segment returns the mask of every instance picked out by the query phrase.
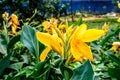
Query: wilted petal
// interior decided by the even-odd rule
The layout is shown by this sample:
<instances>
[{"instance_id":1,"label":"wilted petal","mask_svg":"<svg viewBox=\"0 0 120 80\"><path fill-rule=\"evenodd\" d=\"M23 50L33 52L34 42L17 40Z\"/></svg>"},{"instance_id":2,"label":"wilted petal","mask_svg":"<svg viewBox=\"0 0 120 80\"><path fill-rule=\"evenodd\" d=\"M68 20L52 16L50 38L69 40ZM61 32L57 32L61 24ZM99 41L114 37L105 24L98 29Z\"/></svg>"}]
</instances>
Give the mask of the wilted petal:
<instances>
[{"instance_id":1,"label":"wilted petal","mask_svg":"<svg viewBox=\"0 0 120 80\"><path fill-rule=\"evenodd\" d=\"M61 47L59 43L55 37L47 33L37 32L36 33L37 39L42 43L47 46L50 47L60 55L62 55L62 51Z\"/></svg>"},{"instance_id":2,"label":"wilted petal","mask_svg":"<svg viewBox=\"0 0 120 80\"><path fill-rule=\"evenodd\" d=\"M13 13L10 17L12 20L14 24L19 25L18 17L14 14Z\"/></svg>"},{"instance_id":3,"label":"wilted petal","mask_svg":"<svg viewBox=\"0 0 120 80\"><path fill-rule=\"evenodd\" d=\"M44 61L45 60L47 55L51 49L50 47L46 47L48 48L44 49L40 56L40 61Z\"/></svg>"},{"instance_id":4,"label":"wilted petal","mask_svg":"<svg viewBox=\"0 0 120 80\"><path fill-rule=\"evenodd\" d=\"M11 28L12 26L12 33L15 34L16 34L17 26L14 24L12 24Z\"/></svg>"},{"instance_id":5,"label":"wilted petal","mask_svg":"<svg viewBox=\"0 0 120 80\"><path fill-rule=\"evenodd\" d=\"M120 42L115 42L111 45L113 45L111 49L109 50L113 50L116 51L120 46Z\"/></svg>"},{"instance_id":6,"label":"wilted petal","mask_svg":"<svg viewBox=\"0 0 120 80\"><path fill-rule=\"evenodd\" d=\"M86 31L81 37L80 37L83 42L90 42L98 39L99 38L105 33L104 30L91 29L87 30Z\"/></svg>"}]
</instances>

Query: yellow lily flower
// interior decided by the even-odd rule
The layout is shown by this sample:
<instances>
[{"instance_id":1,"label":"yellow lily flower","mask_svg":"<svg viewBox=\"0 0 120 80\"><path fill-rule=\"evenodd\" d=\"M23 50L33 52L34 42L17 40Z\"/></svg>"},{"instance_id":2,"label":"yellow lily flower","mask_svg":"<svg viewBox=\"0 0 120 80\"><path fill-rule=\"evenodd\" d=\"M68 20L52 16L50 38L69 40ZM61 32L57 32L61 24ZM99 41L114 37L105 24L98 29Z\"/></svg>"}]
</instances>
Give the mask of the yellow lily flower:
<instances>
[{"instance_id":1,"label":"yellow lily flower","mask_svg":"<svg viewBox=\"0 0 120 80\"><path fill-rule=\"evenodd\" d=\"M67 27L66 30L63 34L59 29L60 28L52 28L54 33L55 34L50 35L52 34L40 32L36 32L37 39L42 43L48 47L44 50L43 51L40 56L40 60L43 61L44 61L49 51L52 50L56 52L65 59L67 60L67 62L71 61L72 58L72 61L83 61L84 59L88 59L92 61L93 61L93 58L92 53L90 47L91 46L89 46L84 42L90 42L96 40L101 37L104 33L104 30L91 29L87 30L87 26L85 24L81 24L83 25L77 26L74 28L73 29L71 25L68 29Z\"/></svg>"},{"instance_id":2,"label":"yellow lily flower","mask_svg":"<svg viewBox=\"0 0 120 80\"><path fill-rule=\"evenodd\" d=\"M9 24L8 22L9 26L13 27L12 28L12 33L15 34L16 34L16 31L18 27L19 29L19 24L20 26L18 19L18 17L14 14L13 13L10 17Z\"/></svg>"},{"instance_id":3,"label":"yellow lily flower","mask_svg":"<svg viewBox=\"0 0 120 80\"><path fill-rule=\"evenodd\" d=\"M102 28L105 32L106 34L109 30L108 25L109 24L105 23L104 24L102 27Z\"/></svg>"},{"instance_id":4,"label":"yellow lily flower","mask_svg":"<svg viewBox=\"0 0 120 80\"><path fill-rule=\"evenodd\" d=\"M72 37L71 44L71 48L72 54L76 62L77 61L83 61L83 59L88 59L92 61L93 61L93 57L92 54L90 47L91 46L89 46L84 42L90 42L96 40L101 37L104 33L104 31L103 30L91 29L87 30L87 26L84 24L82 24L82 26L81 24L79 28L78 26Z\"/></svg>"},{"instance_id":5,"label":"yellow lily flower","mask_svg":"<svg viewBox=\"0 0 120 80\"><path fill-rule=\"evenodd\" d=\"M111 45L113 45L111 49L110 50L116 51L120 46L120 42L115 42Z\"/></svg>"}]
</instances>

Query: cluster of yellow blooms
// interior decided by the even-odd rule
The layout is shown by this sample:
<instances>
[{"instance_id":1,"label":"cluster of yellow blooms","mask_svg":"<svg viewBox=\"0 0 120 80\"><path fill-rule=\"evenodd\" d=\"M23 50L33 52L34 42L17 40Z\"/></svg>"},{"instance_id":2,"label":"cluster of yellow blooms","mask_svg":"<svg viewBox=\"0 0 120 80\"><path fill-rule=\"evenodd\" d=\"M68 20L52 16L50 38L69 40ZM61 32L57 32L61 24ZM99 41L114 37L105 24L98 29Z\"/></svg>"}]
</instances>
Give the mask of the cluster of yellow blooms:
<instances>
[{"instance_id":1,"label":"cluster of yellow blooms","mask_svg":"<svg viewBox=\"0 0 120 80\"><path fill-rule=\"evenodd\" d=\"M5 11L2 15L2 18L6 20L9 20L8 25L9 27L10 25L12 29L12 33L15 34L16 34L16 31L18 27L19 29L19 24L20 26L18 19L18 17L14 14L13 14L9 16L10 15L6 12Z\"/></svg>"},{"instance_id":2,"label":"cluster of yellow blooms","mask_svg":"<svg viewBox=\"0 0 120 80\"><path fill-rule=\"evenodd\" d=\"M92 29L87 29L87 25L86 24L82 24L79 26L69 26L68 28L68 23L66 20L66 24L62 24L58 25L58 21L55 19L53 18L49 21L47 21L43 22L44 29L47 31L48 31L48 33L40 32L36 32L37 39L46 46L46 47L45 51L44 49L40 56L40 60L43 61L44 61L48 53L52 50L58 53L62 58L67 60L67 62L74 61L83 61L84 59L88 59L92 61L93 61L93 58L92 53L90 47L91 46L89 46L84 42L90 42L96 40L102 36L102 34L103 36L105 32L104 30Z\"/></svg>"},{"instance_id":3,"label":"cluster of yellow blooms","mask_svg":"<svg viewBox=\"0 0 120 80\"><path fill-rule=\"evenodd\" d=\"M43 61L45 60L48 53L52 50L59 54L63 59L67 60L67 62L76 61L81 61L81 63L84 59L88 59L92 61L93 61L93 58L90 46L87 45L86 42L91 42L95 40L96 40L109 31L108 24L106 23L102 26L102 30L94 29L87 29L87 25L86 24L82 24L79 26L72 26L74 25L68 26L68 22L66 20L66 24L60 23L58 26L58 20L54 18L53 18L49 20L51 21L44 21L42 24L44 28L43 29L48 32L44 33L46 32L36 32L36 36L38 40L46 46L46 47L43 51L40 56L40 60ZM9 15L6 11L4 14L2 14L3 19L8 20L8 25L11 26L13 35L14 34L16 34L16 31L20 24L19 25L18 17L14 14L13 13L10 17ZM114 42L112 47L111 50L117 50L120 46L120 42ZM119 9L120 8L120 4L118 4ZM120 22L120 19L118 19L118 22Z\"/></svg>"}]
</instances>

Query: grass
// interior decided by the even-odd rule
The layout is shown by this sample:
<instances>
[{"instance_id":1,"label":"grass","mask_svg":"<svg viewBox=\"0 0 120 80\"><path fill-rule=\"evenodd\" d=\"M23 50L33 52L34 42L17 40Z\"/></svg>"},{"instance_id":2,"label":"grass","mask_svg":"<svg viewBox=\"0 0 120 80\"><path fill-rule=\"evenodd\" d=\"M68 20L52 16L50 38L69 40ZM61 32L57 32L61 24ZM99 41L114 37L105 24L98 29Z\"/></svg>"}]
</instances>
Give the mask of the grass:
<instances>
[{"instance_id":1,"label":"grass","mask_svg":"<svg viewBox=\"0 0 120 80\"><path fill-rule=\"evenodd\" d=\"M117 22L117 18L102 18L104 19L92 20L87 20L82 22L85 23L88 25L88 28L94 28L101 29L103 24L106 22L107 22L109 23L109 27L114 29L114 28L118 26L120 24ZM73 21L69 21L69 25L73 24L77 24L77 21L71 22Z\"/></svg>"}]
</instances>

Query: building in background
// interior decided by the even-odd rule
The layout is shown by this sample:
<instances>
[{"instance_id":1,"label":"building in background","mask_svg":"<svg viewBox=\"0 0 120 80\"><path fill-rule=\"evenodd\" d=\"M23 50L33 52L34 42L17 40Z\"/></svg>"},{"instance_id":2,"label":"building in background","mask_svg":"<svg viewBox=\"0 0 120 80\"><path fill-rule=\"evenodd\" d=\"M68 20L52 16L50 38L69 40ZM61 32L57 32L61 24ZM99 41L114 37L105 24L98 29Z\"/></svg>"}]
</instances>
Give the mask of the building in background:
<instances>
[{"instance_id":1,"label":"building in background","mask_svg":"<svg viewBox=\"0 0 120 80\"><path fill-rule=\"evenodd\" d=\"M102 14L114 11L115 12L116 12L120 11L120 9L118 9L117 3L114 3L115 0L61 0L61 3L65 4L69 4L71 5L67 7L67 12L71 12L71 10L74 12L78 11L89 12L95 14ZM71 7L72 4L72 9Z\"/></svg>"}]
</instances>

